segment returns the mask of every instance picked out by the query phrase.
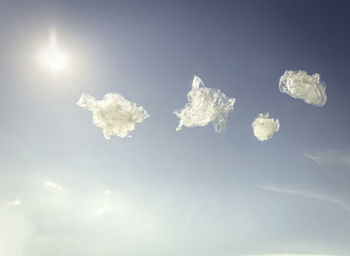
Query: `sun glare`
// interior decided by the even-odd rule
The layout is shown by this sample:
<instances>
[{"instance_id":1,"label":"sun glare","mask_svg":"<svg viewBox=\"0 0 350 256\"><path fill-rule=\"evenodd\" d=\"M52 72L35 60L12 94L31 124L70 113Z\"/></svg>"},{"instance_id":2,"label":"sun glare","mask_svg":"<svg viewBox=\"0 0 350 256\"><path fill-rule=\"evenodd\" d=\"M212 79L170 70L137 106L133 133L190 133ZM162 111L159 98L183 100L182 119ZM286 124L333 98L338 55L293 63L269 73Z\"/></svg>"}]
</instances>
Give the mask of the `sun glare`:
<instances>
[{"instance_id":1,"label":"sun glare","mask_svg":"<svg viewBox=\"0 0 350 256\"><path fill-rule=\"evenodd\" d=\"M50 37L49 45L42 50L40 54L40 60L42 65L46 68L50 70L55 73L60 72L66 69L67 68L68 60L68 55L58 47L56 37L53 33Z\"/></svg>"}]
</instances>

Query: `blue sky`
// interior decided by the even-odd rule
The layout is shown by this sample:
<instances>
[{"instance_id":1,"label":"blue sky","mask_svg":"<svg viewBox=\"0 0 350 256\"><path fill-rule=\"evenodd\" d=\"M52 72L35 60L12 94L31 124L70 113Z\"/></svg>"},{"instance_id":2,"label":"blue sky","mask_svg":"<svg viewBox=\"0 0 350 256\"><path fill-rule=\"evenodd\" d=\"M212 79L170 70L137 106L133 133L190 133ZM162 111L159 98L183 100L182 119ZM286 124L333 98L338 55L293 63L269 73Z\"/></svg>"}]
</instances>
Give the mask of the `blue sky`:
<instances>
[{"instance_id":1,"label":"blue sky","mask_svg":"<svg viewBox=\"0 0 350 256\"><path fill-rule=\"evenodd\" d=\"M3 1L0 10L0 96L1 129L0 160L0 254L9 256L74 255L151 255L228 256L257 255L350 255L350 159L348 70L350 57L349 4L345 1L70 1ZM201 77L207 87L218 88L228 96L236 99L234 109L228 121L226 134L217 135L212 126L176 130L179 120L172 112L184 106L194 75ZM150 117L137 125L132 138L113 137L108 142L103 136L101 130L92 124L91 114L75 105L83 92L100 99L108 92L118 93L146 109ZM315 107L280 93L277 82L285 70L305 70L312 74L317 72L326 83L328 99L325 107ZM61 74L53 74L37 64L36 53L45 46L52 31L56 33L58 42L71 56L69 67ZM280 120L280 130L269 141L261 142L254 137L251 125L257 113L267 113Z\"/></svg>"}]
</instances>

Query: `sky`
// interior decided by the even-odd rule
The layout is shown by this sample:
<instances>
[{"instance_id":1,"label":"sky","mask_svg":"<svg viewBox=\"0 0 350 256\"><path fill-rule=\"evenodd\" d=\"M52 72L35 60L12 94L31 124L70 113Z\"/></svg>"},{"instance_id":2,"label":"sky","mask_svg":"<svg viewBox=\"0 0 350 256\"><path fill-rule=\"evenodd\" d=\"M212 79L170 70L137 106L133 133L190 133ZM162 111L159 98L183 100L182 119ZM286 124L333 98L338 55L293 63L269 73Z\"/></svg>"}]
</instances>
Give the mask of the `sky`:
<instances>
[{"instance_id":1,"label":"sky","mask_svg":"<svg viewBox=\"0 0 350 256\"><path fill-rule=\"evenodd\" d=\"M349 78L350 54L350 4L346 1L250 1L66 1L0 0L0 115L0 255L13 256L113 256L214 256L350 256L350 100ZM176 130L180 119L172 112L185 106L194 76L200 77L207 88L219 88L227 97L235 99L234 108L229 117L225 133L217 134L212 125ZM117 93L147 110L149 117L136 125L131 138L114 136L106 140L101 129L92 123L92 113L76 105L84 92L100 101L106 93ZM304 70L311 74L318 73L326 84L327 103L319 108L279 92L279 79L286 70ZM49 44L49 36L55 33L58 46L70 56L67 65L61 72L52 72L38 62L38 53ZM259 141L254 135L251 124L258 115L267 113L280 122L279 131L266 141Z\"/></svg>"}]
</instances>

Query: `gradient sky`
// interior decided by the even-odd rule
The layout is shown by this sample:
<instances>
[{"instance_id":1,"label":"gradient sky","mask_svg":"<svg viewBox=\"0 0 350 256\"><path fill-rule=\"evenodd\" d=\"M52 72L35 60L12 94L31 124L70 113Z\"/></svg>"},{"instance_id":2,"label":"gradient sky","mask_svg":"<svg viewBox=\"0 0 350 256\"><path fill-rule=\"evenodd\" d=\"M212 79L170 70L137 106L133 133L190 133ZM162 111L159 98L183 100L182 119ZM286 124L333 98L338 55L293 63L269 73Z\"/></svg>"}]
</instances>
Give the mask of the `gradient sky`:
<instances>
[{"instance_id":1,"label":"gradient sky","mask_svg":"<svg viewBox=\"0 0 350 256\"><path fill-rule=\"evenodd\" d=\"M280 254L291 255L350 255L350 99L349 78L350 56L350 4L346 1L78 1L30 1L0 0L0 115L0 255L9 256L166 256L227 256ZM235 108L230 117L225 134L217 135L212 126L175 130L179 120L172 112L184 106L194 75L201 77L207 87L220 88L227 96L236 98ZM108 92L116 92L146 109L150 116L132 132L133 138L113 137L107 142L100 129L92 125L91 114L75 104L83 92L100 99ZM285 70L305 70L311 73L319 73L327 85L328 101L324 107L315 107L278 92L278 80ZM53 74L39 66L36 57L38 51L47 45L49 33L56 32L59 45L71 55L69 67L61 74ZM251 125L257 113L267 113L281 121L280 131L269 141L261 142L254 137Z\"/></svg>"}]
</instances>

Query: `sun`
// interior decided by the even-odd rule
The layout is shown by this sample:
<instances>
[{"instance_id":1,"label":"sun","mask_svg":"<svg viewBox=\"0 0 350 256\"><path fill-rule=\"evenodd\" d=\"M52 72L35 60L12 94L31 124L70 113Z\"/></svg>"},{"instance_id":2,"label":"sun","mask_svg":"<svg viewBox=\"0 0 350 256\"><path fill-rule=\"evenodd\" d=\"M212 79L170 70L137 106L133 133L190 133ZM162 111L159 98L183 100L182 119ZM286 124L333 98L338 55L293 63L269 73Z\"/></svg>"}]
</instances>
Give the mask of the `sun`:
<instances>
[{"instance_id":1,"label":"sun","mask_svg":"<svg viewBox=\"0 0 350 256\"><path fill-rule=\"evenodd\" d=\"M61 72L67 69L69 57L67 53L66 53L61 49L58 46L55 34L51 34L49 42L49 45L44 48L40 51L39 58L42 65L44 67L48 69L52 72L54 73Z\"/></svg>"}]
</instances>

